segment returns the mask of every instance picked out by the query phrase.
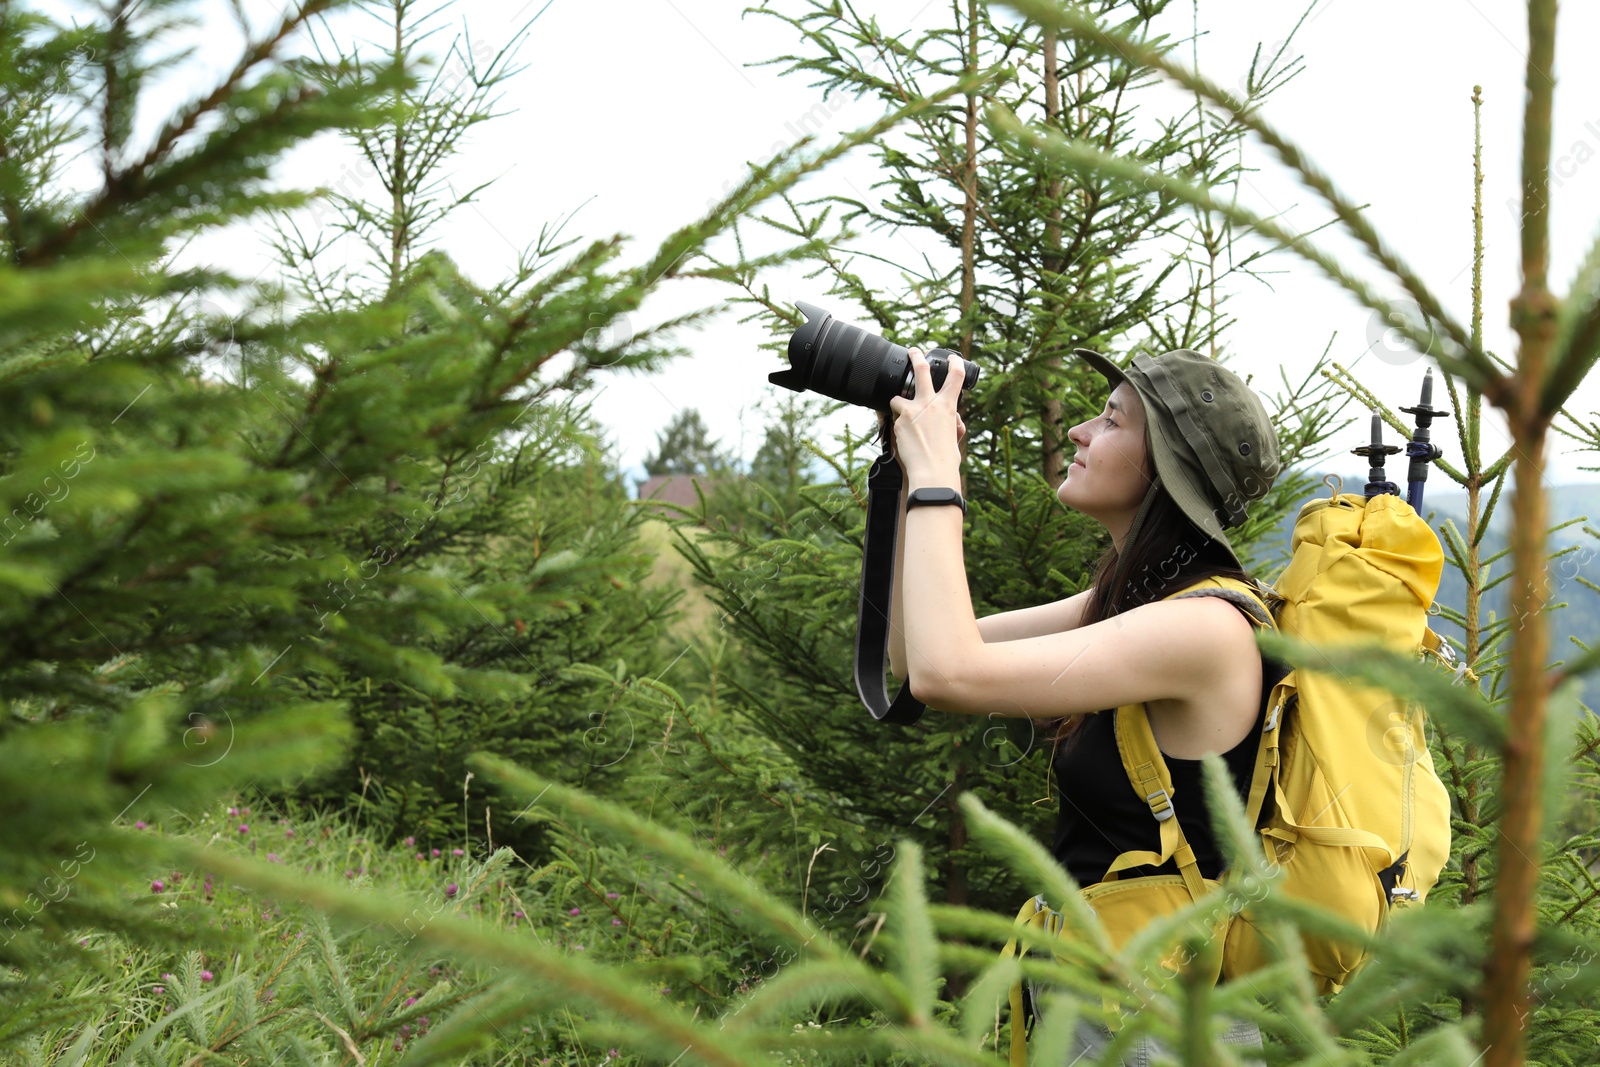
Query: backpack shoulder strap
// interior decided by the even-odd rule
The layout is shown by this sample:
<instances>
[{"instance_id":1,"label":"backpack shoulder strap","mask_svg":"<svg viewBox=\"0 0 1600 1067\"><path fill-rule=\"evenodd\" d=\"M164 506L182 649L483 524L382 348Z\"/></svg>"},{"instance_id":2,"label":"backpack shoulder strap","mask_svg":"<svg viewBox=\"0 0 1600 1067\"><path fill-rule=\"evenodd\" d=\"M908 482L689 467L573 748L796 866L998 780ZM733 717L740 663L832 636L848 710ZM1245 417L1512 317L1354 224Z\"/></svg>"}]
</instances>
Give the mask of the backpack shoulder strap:
<instances>
[{"instance_id":1,"label":"backpack shoulder strap","mask_svg":"<svg viewBox=\"0 0 1600 1067\"><path fill-rule=\"evenodd\" d=\"M1266 718L1263 722L1246 808L1246 816L1251 826L1258 826L1269 789L1275 792L1280 805L1284 803L1281 789L1275 785L1285 713L1293 707L1298 686L1292 678L1293 668L1286 664L1277 664L1271 674ZM1278 630L1275 616L1268 602L1283 600L1276 592L1255 582L1247 583L1221 576L1206 580L1216 586L1212 588L1194 588L1177 594L1177 598L1196 596L1217 596L1235 604L1260 628ZM1269 670L1269 661L1263 656L1263 670Z\"/></svg>"},{"instance_id":2,"label":"backpack shoulder strap","mask_svg":"<svg viewBox=\"0 0 1600 1067\"><path fill-rule=\"evenodd\" d=\"M1118 707L1114 713L1115 733L1124 768L1133 787L1147 802L1160 828L1161 851L1131 850L1118 856L1107 871L1109 881L1120 871L1143 865L1158 866L1173 858L1193 900L1204 894L1203 880L1198 869L1198 861L1184 837L1173 807L1174 789L1169 770L1152 733L1144 704ZM1273 616L1254 586L1230 578L1212 577L1166 599L1206 596L1221 597L1241 608L1257 627L1277 629ZM1253 823L1257 820L1276 764L1276 739L1278 723L1274 715L1270 755L1265 726L1253 774L1247 815Z\"/></svg>"},{"instance_id":3,"label":"backpack shoulder strap","mask_svg":"<svg viewBox=\"0 0 1600 1067\"><path fill-rule=\"evenodd\" d=\"M1169 770L1153 736L1144 704L1119 706L1113 713L1116 739L1125 771L1137 792L1144 798L1159 826L1161 851L1131 850L1120 854L1107 869L1107 880L1112 880L1119 871L1143 865L1158 866L1174 858L1192 899L1197 900L1206 893L1196 857L1184 837L1173 806L1174 789Z\"/></svg>"},{"instance_id":4,"label":"backpack shoulder strap","mask_svg":"<svg viewBox=\"0 0 1600 1067\"><path fill-rule=\"evenodd\" d=\"M1267 604L1264 592L1258 585L1215 575L1166 599L1181 599L1206 596L1221 598L1235 604L1258 626L1264 629L1276 629L1275 617Z\"/></svg>"}]
</instances>

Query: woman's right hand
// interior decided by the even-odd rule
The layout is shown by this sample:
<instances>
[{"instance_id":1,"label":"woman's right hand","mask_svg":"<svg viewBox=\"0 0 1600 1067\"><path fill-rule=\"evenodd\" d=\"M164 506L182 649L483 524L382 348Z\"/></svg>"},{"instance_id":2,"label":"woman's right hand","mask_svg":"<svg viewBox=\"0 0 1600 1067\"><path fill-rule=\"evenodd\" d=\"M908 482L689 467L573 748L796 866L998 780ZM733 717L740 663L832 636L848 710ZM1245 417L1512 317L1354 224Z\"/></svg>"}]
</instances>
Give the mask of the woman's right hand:
<instances>
[{"instance_id":1,"label":"woman's right hand","mask_svg":"<svg viewBox=\"0 0 1600 1067\"><path fill-rule=\"evenodd\" d=\"M879 431L879 442L886 440L892 452L893 438L893 426L895 417L892 412L884 411L878 411ZM967 431L964 421L958 413L956 417L957 425L957 439L958 445L963 441Z\"/></svg>"}]
</instances>

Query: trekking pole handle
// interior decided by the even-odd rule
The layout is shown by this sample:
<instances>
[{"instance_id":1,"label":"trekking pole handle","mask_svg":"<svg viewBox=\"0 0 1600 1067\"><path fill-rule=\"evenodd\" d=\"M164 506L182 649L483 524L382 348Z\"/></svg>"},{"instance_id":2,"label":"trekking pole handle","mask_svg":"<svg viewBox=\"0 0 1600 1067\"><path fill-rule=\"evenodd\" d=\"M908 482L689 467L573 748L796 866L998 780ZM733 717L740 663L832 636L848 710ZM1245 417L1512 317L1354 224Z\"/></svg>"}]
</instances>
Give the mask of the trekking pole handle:
<instances>
[{"instance_id":1,"label":"trekking pole handle","mask_svg":"<svg viewBox=\"0 0 1600 1067\"><path fill-rule=\"evenodd\" d=\"M1369 478L1364 491L1367 499L1386 493L1399 495L1399 487L1386 479L1385 463L1386 457L1401 452L1400 446L1384 444L1382 436L1382 417L1375 409L1371 416L1370 443L1351 449L1352 453L1369 459Z\"/></svg>"},{"instance_id":2,"label":"trekking pole handle","mask_svg":"<svg viewBox=\"0 0 1600 1067\"><path fill-rule=\"evenodd\" d=\"M1425 373L1419 402L1416 406L1402 407L1401 411L1415 415L1415 431L1405 450L1409 458L1407 502L1416 510L1420 511L1424 486L1430 463L1443 455L1442 449L1431 441L1431 421L1435 418L1447 418L1453 416L1450 410L1437 409L1432 406L1433 372L1429 367Z\"/></svg>"}]
</instances>

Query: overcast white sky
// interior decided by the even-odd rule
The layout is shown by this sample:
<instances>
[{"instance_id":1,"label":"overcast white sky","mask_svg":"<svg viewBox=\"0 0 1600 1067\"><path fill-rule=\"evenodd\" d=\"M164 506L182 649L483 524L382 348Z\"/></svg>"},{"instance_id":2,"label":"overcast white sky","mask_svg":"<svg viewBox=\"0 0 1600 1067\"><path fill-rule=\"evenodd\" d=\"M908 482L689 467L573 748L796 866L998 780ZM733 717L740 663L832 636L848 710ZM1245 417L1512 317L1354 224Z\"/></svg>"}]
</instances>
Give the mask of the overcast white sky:
<instances>
[{"instance_id":1,"label":"overcast white sky","mask_svg":"<svg viewBox=\"0 0 1600 1067\"><path fill-rule=\"evenodd\" d=\"M758 62L797 48L792 35L776 18L742 14L743 0L455 0L450 9L481 41L497 46L538 13L520 55L527 68L509 83L505 103L516 113L482 127L457 165L464 182L499 179L442 232L442 245L483 281L499 278L546 221L576 210L568 230L592 239L621 232L633 239L627 261L640 262L663 236L698 215L755 161L794 137L803 119L826 119L825 138L876 118L876 104L821 104L820 91ZM1526 31L1522 6L1502 0L1321 0L1295 43L1307 68L1267 103L1265 116L1304 149L1356 203L1367 203L1375 225L1463 322L1470 308L1472 86L1484 86L1486 338L1491 349L1509 358L1515 350L1506 307L1517 286L1517 188ZM1281 366L1297 376L1333 341L1333 355L1393 406L1414 402L1424 363L1397 366L1376 357L1371 315L1308 264L1280 252L1271 288L1247 279L1234 290L1229 364L1270 391ZM658 376L613 376L599 393L594 410L610 429L623 466L635 468L676 410L698 407L718 437L748 457L758 445L774 356L756 350L762 331L728 316L680 339L692 354ZM1600 70L1591 55L1600 33L1600 4L1563 5L1557 66L1553 281L1563 291L1600 222ZM1270 48L1288 32L1305 5L1274 0L1202 0L1200 67L1221 84L1238 83L1258 42ZM1326 222L1327 209L1253 143L1242 201L1303 231ZM950 18L950 0L856 0L888 30L921 29ZM677 283L645 305L640 325L731 296L706 283ZM874 176L865 148L806 185L806 191L864 193ZM321 150L296 156L285 176L308 185L336 181L339 155ZM1558 436L1547 479L1555 483L1598 480L1577 466L1600 466L1600 456L1562 454L1569 444ZM782 298L820 300L821 288L793 271L770 280ZM1600 383L1590 376L1572 408L1591 421L1600 405ZM877 250L890 258L927 245L885 234ZM1193 7L1175 1L1170 31L1187 33ZM1486 459L1497 457L1506 437L1498 428L1484 432ZM1446 424L1433 435L1459 461L1454 431ZM234 53L219 32L214 56L219 64ZM844 417L863 431L875 420L859 410Z\"/></svg>"}]
</instances>

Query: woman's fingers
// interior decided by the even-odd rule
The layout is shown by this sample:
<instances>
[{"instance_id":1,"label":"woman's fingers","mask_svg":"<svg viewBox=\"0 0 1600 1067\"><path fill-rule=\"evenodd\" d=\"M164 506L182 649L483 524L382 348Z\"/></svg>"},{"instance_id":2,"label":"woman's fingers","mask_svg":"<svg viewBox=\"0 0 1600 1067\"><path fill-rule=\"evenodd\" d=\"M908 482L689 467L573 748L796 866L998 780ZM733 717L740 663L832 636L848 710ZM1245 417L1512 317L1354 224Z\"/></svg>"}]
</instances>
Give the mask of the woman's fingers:
<instances>
[{"instance_id":1,"label":"woman's fingers","mask_svg":"<svg viewBox=\"0 0 1600 1067\"><path fill-rule=\"evenodd\" d=\"M919 348L914 347L907 349L913 372L914 395L918 397L931 397L935 391L933 387L930 367L925 356Z\"/></svg>"},{"instance_id":2,"label":"woman's fingers","mask_svg":"<svg viewBox=\"0 0 1600 1067\"><path fill-rule=\"evenodd\" d=\"M961 442L966 434L966 424L956 409L961 393L962 377L957 377L953 388L934 389L930 364L921 348L907 348L908 359L912 369L913 388L911 398L897 395L889 399L888 408L894 420L894 452L906 473L914 479L937 474L943 476L961 462ZM955 429L955 449L950 448L950 438L944 435ZM947 367L946 382L951 372L960 375L963 371Z\"/></svg>"},{"instance_id":3,"label":"woman's fingers","mask_svg":"<svg viewBox=\"0 0 1600 1067\"><path fill-rule=\"evenodd\" d=\"M940 392L959 395L964 378L965 370L965 362L959 358L949 358L946 363L947 369L945 379L941 386Z\"/></svg>"}]
</instances>

